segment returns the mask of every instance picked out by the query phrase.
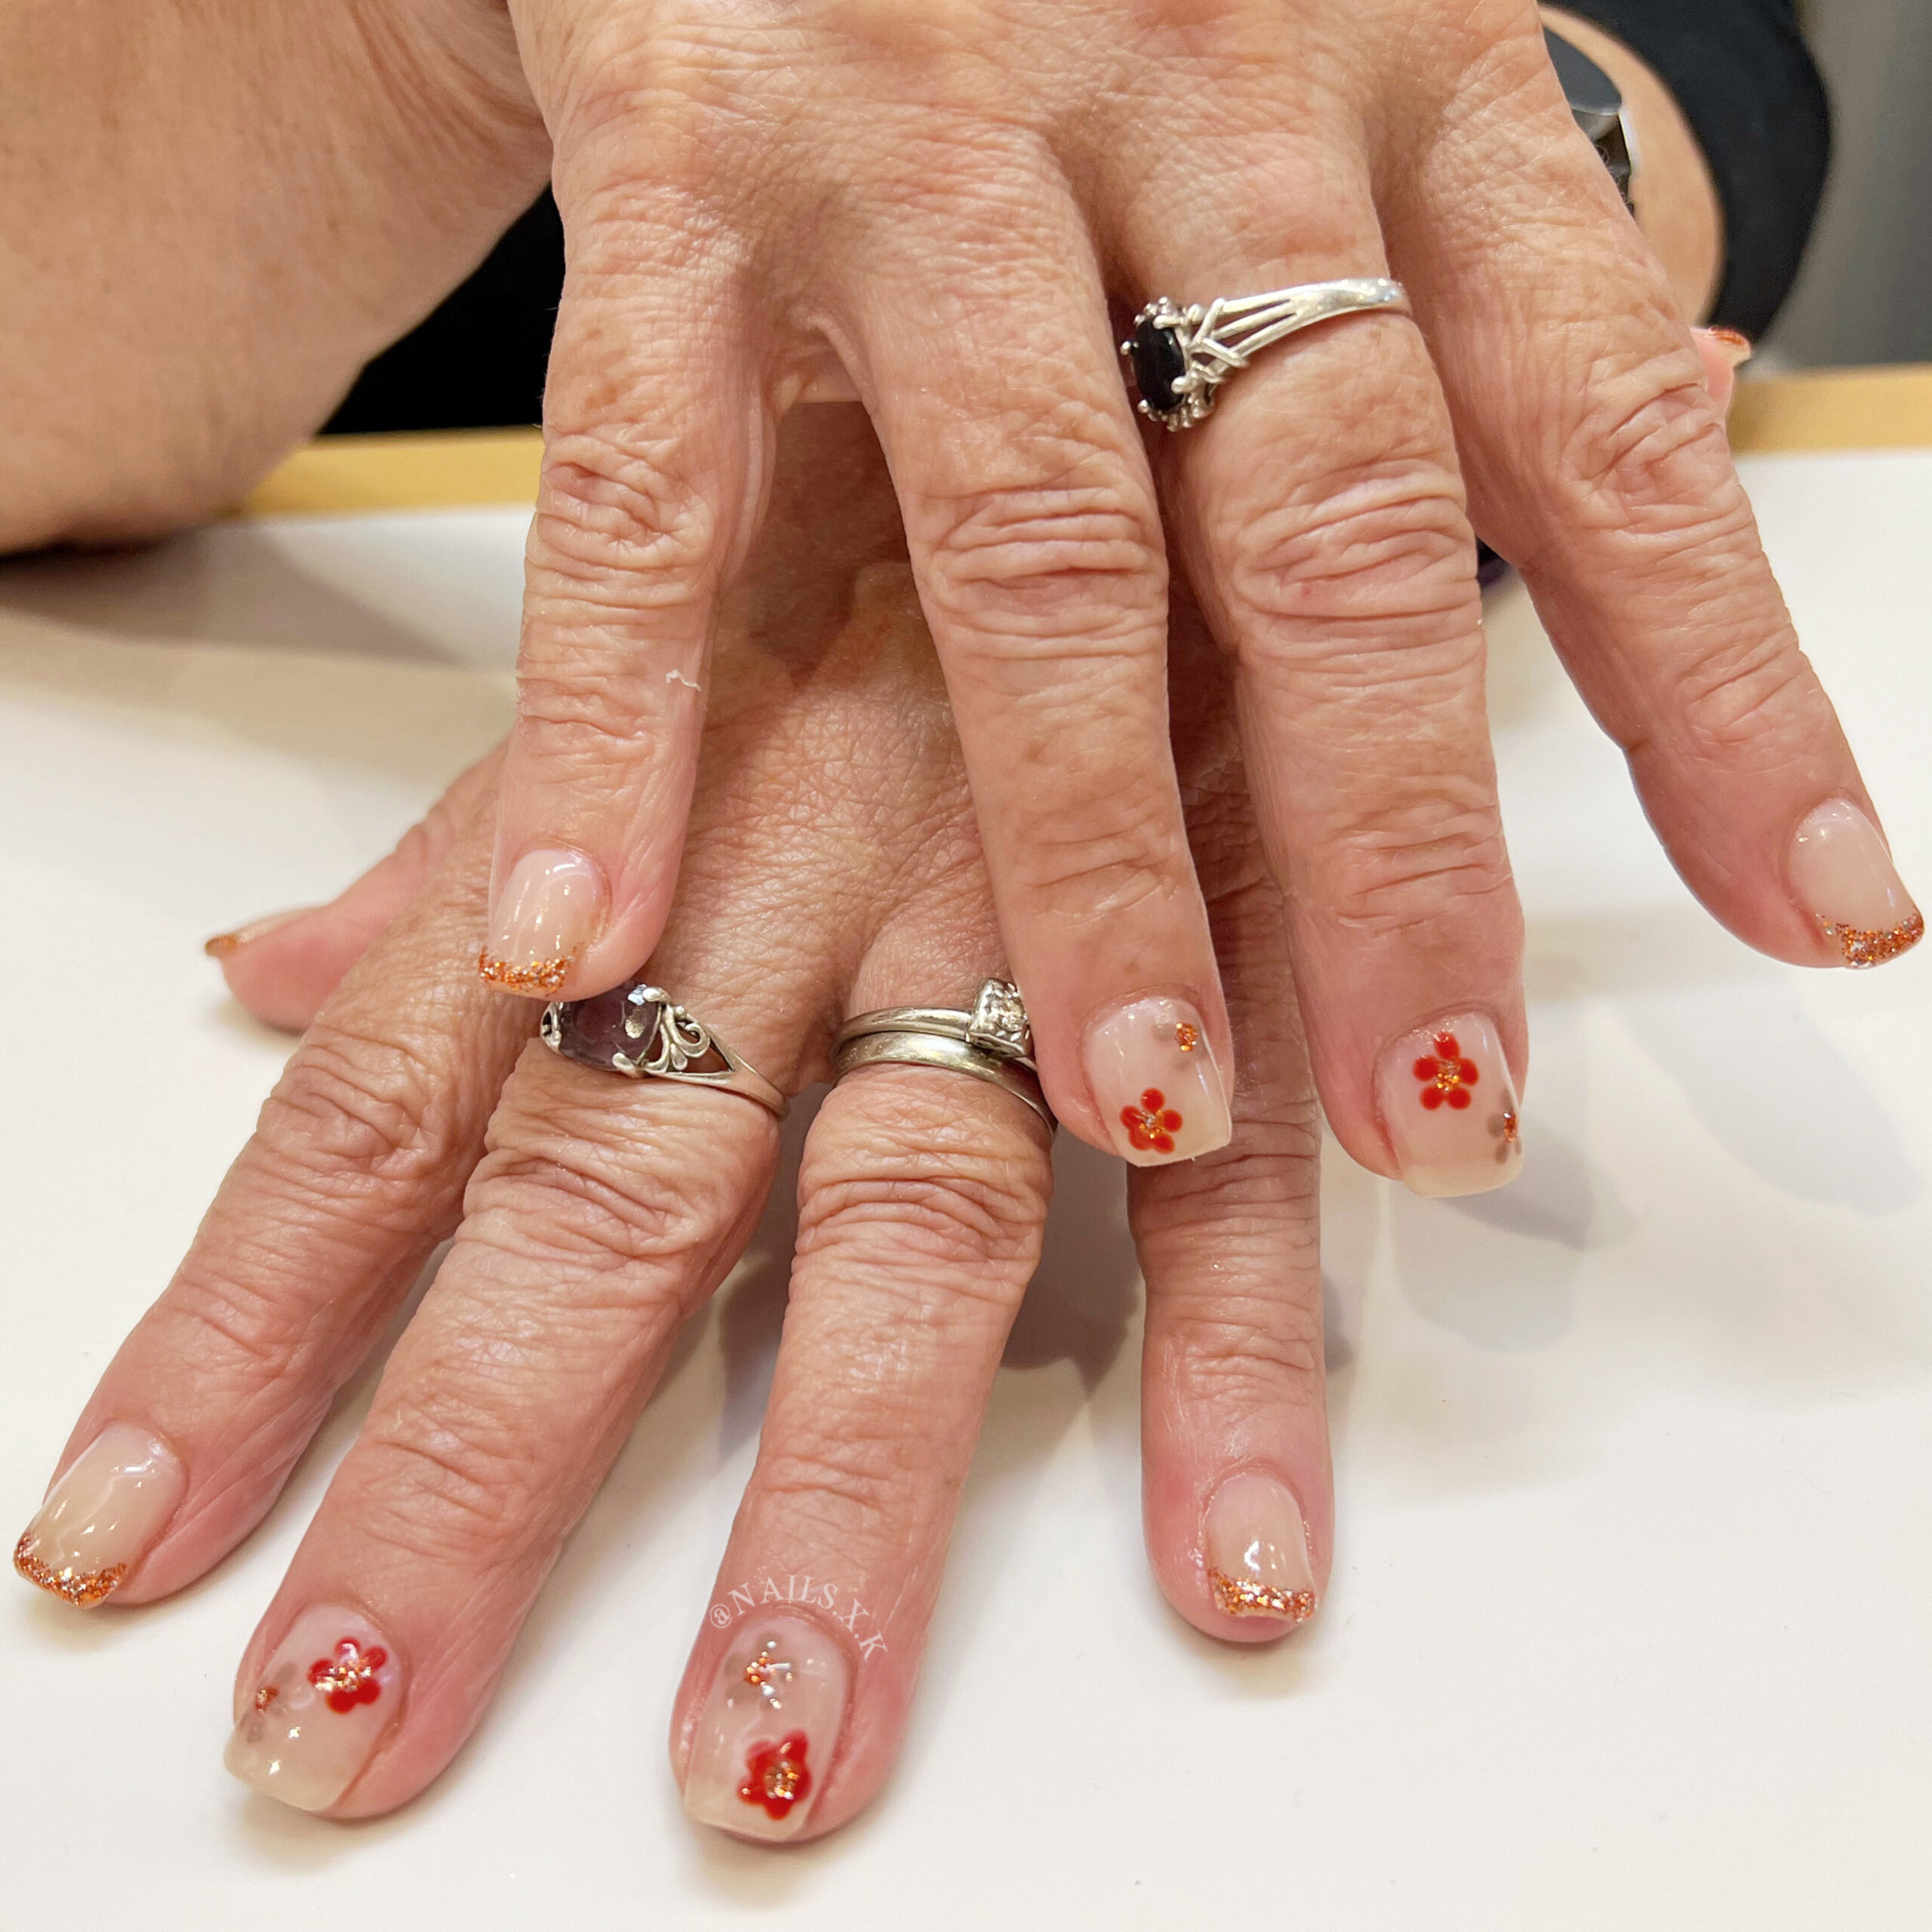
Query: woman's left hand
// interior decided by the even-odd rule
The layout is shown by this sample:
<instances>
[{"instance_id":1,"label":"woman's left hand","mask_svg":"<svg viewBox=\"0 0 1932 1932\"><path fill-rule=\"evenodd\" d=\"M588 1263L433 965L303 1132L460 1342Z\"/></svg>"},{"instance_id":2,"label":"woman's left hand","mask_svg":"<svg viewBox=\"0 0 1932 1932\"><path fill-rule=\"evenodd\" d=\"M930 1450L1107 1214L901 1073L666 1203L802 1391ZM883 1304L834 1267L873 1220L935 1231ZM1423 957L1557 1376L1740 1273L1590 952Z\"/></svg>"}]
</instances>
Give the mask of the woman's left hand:
<instances>
[{"instance_id":1,"label":"woman's left hand","mask_svg":"<svg viewBox=\"0 0 1932 1932\"><path fill-rule=\"evenodd\" d=\"M650 1392L678 1328L731 1269L756 1222L779 1146L772 1115L746 1097L585 1069L534 1041L534 1010L475 979L494 802L495 761L468 776L401 848L336 903L229 949L229 981L254 1010L309 1028L171 1285L122 1348L82 1417L17 1560L27 1574L75 1601L152 1601L199 1577L261 1521L342 1384L363 1362L438 1240L454 1243L389 1360L373 1405L248 1648L236 1686L235 1768L289 1802L345 1817L388 1810L432 1780L478 1720L536 1593ZM840 1081L806 1138L789 1305L758 1455L675 1708L672 1755L693 1813L758 1837L815 1835L869 1801L896 1754L983 1403L1038 1253L1051 1174L1044 1128L1018 1099L956 1072L888 1065ZM813 409L787 426L774 523L724 638L682 886L652 974L788 1093L823 1077L836 1027L854 1010L959 1003L1002 961L961 766L878 455L857 411ZM1280 900L1260 862L1213 650L1189 618L1179 629L1198 697L1181 706L1182 765L1245 1071L1231 1145L1211 1158L1133 1172L1131 1210L1149 1290L1144 1379L1147 1537L1163 1589L1196 1626L1234 1641L1278 1636L1312 1611L1332 1549L1315 1217L1318 1134L1281 940ZM1147 1015L1148 1042L1175 1071L1146 1131L1178 1130L1201 1092L1189 1041ZM774 1608L764 1580L809 1577L814 1589Z\"/></svg>"}]
</instances>

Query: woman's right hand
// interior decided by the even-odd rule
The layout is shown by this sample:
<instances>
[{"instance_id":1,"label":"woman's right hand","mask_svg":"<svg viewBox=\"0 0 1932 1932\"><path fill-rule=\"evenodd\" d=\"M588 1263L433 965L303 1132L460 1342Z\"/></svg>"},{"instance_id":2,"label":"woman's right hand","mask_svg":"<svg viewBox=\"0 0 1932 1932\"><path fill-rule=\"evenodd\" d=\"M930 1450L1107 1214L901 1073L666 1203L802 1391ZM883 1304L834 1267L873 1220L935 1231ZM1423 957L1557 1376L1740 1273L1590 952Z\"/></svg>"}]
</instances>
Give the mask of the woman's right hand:
<instances>
[{"instance_id":1,"label":"woman's right hand","mask_svg":"<svg viewBox=\"0 0 1932 1932\"><path fill-rule=\"evenodd\" d=\"M73 1432L47 1505L20 1543L22 1567L64 1595L147 1603L199 1577L253 1529L439 1240L454 1244L389 1358L369 1413L246 1651L235 1690L235 1768L290 1803L346 1818L388 1810L433 1780L477 1721L543 1580L650 1392L677 1329L729 1272L757 1220L779 1146L771 1116L744 1098L586 1069L534 1042L536 1010L475 981L496 781L494 761L468 775L402 847L337 902L229 950L229 981L257 1011L310 1026L172 1284L119 1351ZM946 1072L887 1066L841 1081L806 1139L789 1306L758 1455L675 1708L673 1760L695 1816L757 1838L814 1835L850 1818L878 1789L898 1746L983 1404L1038 1251L1051 1177L1045 1131L1010 1094ZM773 525L727 622L680 897L652 972L788 1092L822 1077L841 1018L881 1005L955 1004L1004 964L960 760L877 448L857 410L810 409L786 425ZM1260 860L1215 651L1185 613L1180 758L1244 1064L1232 1145L1201 1161L1131 1171L1131 1215L1148 1287L1144 1383L1146 1534L1164 1590L1198 1628L1235 1641L1278 1636L1312 1610L1332 1547L1315 1214L1318 1131L1284 955L1281 903ZM1164 1052L1186 1081L1186 1044L1168 1030ZM1194 1104L1177 1084L1156 1111Z\"/></svg>"}]
</instances>

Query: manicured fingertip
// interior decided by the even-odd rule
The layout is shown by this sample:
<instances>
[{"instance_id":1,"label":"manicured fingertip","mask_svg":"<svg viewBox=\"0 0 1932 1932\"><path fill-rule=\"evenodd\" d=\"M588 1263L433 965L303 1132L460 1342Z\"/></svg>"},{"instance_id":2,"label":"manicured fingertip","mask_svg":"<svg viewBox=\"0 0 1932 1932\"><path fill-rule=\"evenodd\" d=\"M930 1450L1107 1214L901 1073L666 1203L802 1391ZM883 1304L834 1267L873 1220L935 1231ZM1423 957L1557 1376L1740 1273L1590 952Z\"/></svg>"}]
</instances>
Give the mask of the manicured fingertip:
<instances>
[{"instance_id":1,"label":"manicured fingertip","mask_svg":"<svg viewBox=\"0 0 1932 1932\"><path fill-rule=\"evenodd\" d=\"M207 956L220 960L227 959L262 939L318 909L306 906L291 909L258 918L235 930L214 935L204 943L203 951Z\"/></svg>"},{"instance_id":2,"label":"manicured fingertip","mask_svg":"<svg viewBox=\"0 0 1932 1932\"><path fill-rule=\"evenodd\" d=\"M691 1734L682 1781L685 1807L693 1820L745 1838L774 1842L792 1839L804 1831L820 1801L846 1721L854 1672L844 1645L817 1621L792 1614L746 1617L716 1660L709 1690Z\"/></svg>"},{"instance_id":3,"label":"manicured fingertip","mask_svg":"<svg viewBox=\"0 0 1932 1932\"><path fill-rule=\"evenodd\" d=\"M116 1592L165 1531L186 1487L186 1472L180 1457L160 1438L138 1424L116 1423L108 1425L60 1475L15 1546L14 1568L24 1579L77 1607L93 1607Z\"/></svg>"},{"instance_id":4,"label":"manicured fingertip","mask_svg":"<svg viewBox=\"0 0 1932 1932\"><path fill-rule=\"evenodd\" d=\"M478 971L485 982L509 992L548 1000L557 995L583 955L603 935L610 921L610 888L602 867L582 852L561 847L540 847L525 851L493 885L488 936L478 960Z\"/></svg>"},{"instance_id":5,"label":"manicured fingertip","mask_svg":"<svg viewBox=\"0 0 1932 1932\"><path fill-rule=\"evenodd\" d=\"M1214 1053L1205 1020L1191 1001L1155 995L1134 999L1098 1015L1088 1024L1083 1046L1083 1063L1088 1081L1114 1151L1132 1165L1149 1166L1192 1159L1226 1146L1232 1137L1231 1087Z\"/></svg>"},{"instance_id":6,"label":"manicured fingertip","mask_svg":"<svg viewBox=\"0 0 1932 1932\"><path fill-rule=\"evenodd\" d=\"M1271 1475L1244 1470L1227 1477L1216 1488L1203 1515L1201 1547L1205 1582L1216 1613L1240 1626L1224 1633L1239 1641L1263 1641L1284 1634L1313 1617L1318 1606L1317 1584L1304 1513L1291 1487Z\"/></svg>"},{"instance_id":7,"label":"manicured fingertip","mask_svg":"<svg viewBox=\"0 0 1932 1932\"><path fill-rule=\"evenodd\" d=\"M1735 395L1737 370L1750 360L1755 351L1749 340L1737 331L1721 326L1695 329L1692 332L1703 368L1706 384L1720 414L1727 415Z\"/></svg>"},{"instance_id":8,"label":"manicured fingertip","mask_svg":"<svg viewBox=\"0 0 1932 1932\"><path fill-rule=\"evenodd\" d=\"M352 1609L318 1604L300 1615L252 1683L240 1687L235 1725L223 1757L227 1770L253 1789L298 1810L315 1813L334 1805L355 1782L399 1715L405 1673L395 1646L368 1619Z\"/></svg>"},{"instance_id":9,"label":"manicured fingertip","mask_svg":"<svg viewBox=\"0 0 1932 1932\"><path fill-rule=\"evenodd\" d=\"M1792 839L1789 867L1791 889L1838 964L1857 970L1884 964L1914 947L1924 934L1924 919L1897 873L1883 837L1869 817L1849 800L1839 798L1818 806L1801 821Z\"/></svg>"},{"instance_id":10,"label":"manicured fingertip","mask_svg":"<svg viewBox=\"0 0 1932 1932\"><path fill-rule=\"evenodd\" d=\"M1414 1192L1430 1198L1487 1192L1513 1180L1521 1170L1522 1149L1518 1100L1497 1026L1486 1014L1461 1013L1403 1035L1384 1051L1377 1064L1375 1083L1378 1110L1402 1181Z\"/></svg>"}]
</instances>

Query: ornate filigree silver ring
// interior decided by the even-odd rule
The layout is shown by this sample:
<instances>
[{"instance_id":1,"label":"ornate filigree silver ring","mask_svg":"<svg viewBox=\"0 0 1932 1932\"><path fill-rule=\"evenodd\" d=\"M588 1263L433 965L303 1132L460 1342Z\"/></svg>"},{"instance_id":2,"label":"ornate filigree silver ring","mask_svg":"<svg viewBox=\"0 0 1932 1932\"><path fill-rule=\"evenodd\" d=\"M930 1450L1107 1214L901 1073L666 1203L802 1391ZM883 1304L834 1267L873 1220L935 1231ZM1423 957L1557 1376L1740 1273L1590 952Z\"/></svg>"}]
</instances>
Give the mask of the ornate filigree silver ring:
<instances>
[{"instance_id":1,"label":"ornate filigree silver ring","mask_svg":"<svg viewBox=\"0 0 1932 1932\"><path fill-rule=\"evenodd\" d=\"M1212 414L1219 387L1261 349L1302 329L1338 315L1381 310L1408 315L1411 308L1404 286L1393 279L1362 278L1306 285L1240 298L1222 298L1183 308L1164 296L1147 306L1135 318L1134 334L1119 346L1134 371L1140 412L1173 432L1194 426Z\"/></svg>"},{"instance_id":2,"label":"ornate filigree silver ring","mask_svg":"<svg viewBox=\"0 0 1932 1932\"><path fill-rule=\"evenodd\" d=\"M589 1066L638 1079L664 1079L728 1091L756 1102L782 1119L789 1108L784 1095L663 989L642 981L577 1002L553 1002L543 1011L540 1036L552 1051Z\"/></svg>"}]
</instances>

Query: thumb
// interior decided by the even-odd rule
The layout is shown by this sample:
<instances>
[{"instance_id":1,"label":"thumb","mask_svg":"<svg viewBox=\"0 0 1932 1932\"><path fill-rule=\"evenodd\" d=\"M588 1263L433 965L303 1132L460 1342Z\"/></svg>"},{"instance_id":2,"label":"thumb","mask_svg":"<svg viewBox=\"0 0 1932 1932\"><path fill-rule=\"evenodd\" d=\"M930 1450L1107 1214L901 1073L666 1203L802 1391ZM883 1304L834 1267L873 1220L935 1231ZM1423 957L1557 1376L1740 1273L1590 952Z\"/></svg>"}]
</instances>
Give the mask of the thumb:
<instances>
[{"instance_id":1,"label":"thumb","mask_svg":"<svg viewBox=\"0 0 1932 1932\"><path fill-rule=\"evenodd\" d=\"M392 921L412 902L478 808L492 801L502 755L500 746L460 775L394 849L328 903L266 915L207 940L205 950L219 961L230 992L251 1014L269 1026L303 1031L352 965Z\"/></svg>"}]
</instances>

